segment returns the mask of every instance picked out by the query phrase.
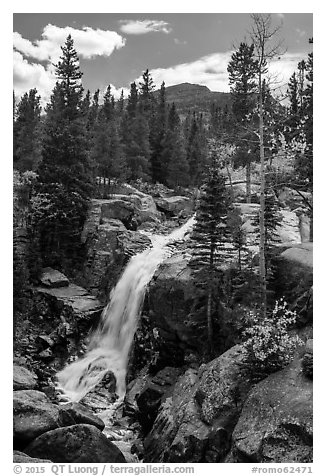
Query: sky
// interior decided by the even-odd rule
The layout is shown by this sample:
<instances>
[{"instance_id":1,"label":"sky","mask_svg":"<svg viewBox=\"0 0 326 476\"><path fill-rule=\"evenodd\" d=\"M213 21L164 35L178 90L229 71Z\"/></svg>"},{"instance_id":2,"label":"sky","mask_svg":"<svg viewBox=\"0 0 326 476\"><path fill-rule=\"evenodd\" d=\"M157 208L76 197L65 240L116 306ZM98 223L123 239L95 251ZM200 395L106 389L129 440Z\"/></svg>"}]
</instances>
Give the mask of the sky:
<instances>
[{"instance_id":1,"label":"sky","mask_svg":"<svg viewBox=\"0 0 326 476\"><path fill-rule=\"evenodd\" d=\"M55 82L54 67L61 53L60 47L70 32L73 37L83 73L83 85L93 93L98 87L103 92L109 83L117 97L123 88L127 92L131 82L139 80L143 71L149 69L158 88L164 80L167 86L186 82L205 85L213 91L229 91L227 67L231 54L241 41L250 39L251 18L249 13L17 13L13 15L14 79L14 90L18 96L36 86L44 101L47 101ZM313 47L307 40L313 36L312 23L312 13L272 13L273 26L281 25L277 39L283 40L285 54L271 65L270 71L278 73L278 84L284 84L295 70L298 62L306 57Z\"/></svg>"}]
</instances>

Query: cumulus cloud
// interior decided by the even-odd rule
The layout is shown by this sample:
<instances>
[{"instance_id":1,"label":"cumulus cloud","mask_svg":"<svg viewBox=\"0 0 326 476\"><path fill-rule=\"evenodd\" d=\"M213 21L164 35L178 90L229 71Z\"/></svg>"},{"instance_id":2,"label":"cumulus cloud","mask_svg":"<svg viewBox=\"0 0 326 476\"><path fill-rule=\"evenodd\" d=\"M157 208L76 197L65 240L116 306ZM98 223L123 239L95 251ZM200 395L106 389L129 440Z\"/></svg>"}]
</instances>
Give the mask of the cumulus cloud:
<instances>
[{"instance_id":1,"label":"cumulus cloud","mask_svg":"<svg viewBox=\"0 0 326 476\"><path fill-rule=\"evenodd\" d=\"M180 64L166 68L158 68L150 71L157 88L164 81L167 86L186 82L196 84L204 85L213 91L229 92L229 82L227 66L231 58L232 52L225 52L221 53L214 53L200 58L192 62ZM288 81L290 77L296 69L298 63L305 55L300 53L292 54L288 53L271 63L269 69L270 75L275 82L275 87L283 87ZM137 81L142 79L138 77Z\"/></svg>"},{"instance_id":2,"label":"cumulus cloud","mask_svg":"<svg viewBox=\"0 0 326 476\"><path fill-rule=\"evenodd\" d=\"M37 88L38 92L41 96L42 100L42 106L46 103L55 84L56 80L53 67L51 64L45 67L41 64L27 61L19 51L13 51L13 78L15 95L20 96L30 89Z\"/></svg>"},{"instance_id":3,"label":"cumulus cloud","mask_svg":"<svg viewBox=\"0 0 326 476\"><path fill-rule=\"evenodd\" d=\"M41 35L41 39L33 41L22 37L20 33L14 32L13 42L14 50L14 88L17 94L20 95L31 88L36 87L41 94L43 102L48 100L51 91L55 83L54 68L52 64L57 62L61 54L60 46L63 44L70 33L74 40L74 46L80 58L90 59L96 56L103 56L107 57L111 55L113 51L121 48L125 45L126 41L121 35L114 31L97 29L93 29L86 26L81 29L77 29L69 26L63 28L50 24L45 26ZM44 65L31 61L33 60L43 62Z\"/></svg>"},{"instance_id":4,"label":"cumulus cloud","mask_svg":"<svg viewBox=\"0 0 326 476\"><path fill-rule=\"evenodd\" d=\"M231 56L231 52L226 52L224 53L216 53L202 57L192 62L179 64L168 68L158 68L151 71L151 73L156 84L159 85L164 81L167 86L186 82L191 83L205 85L212 90L219 91L228 91L228 80L227 65Z\"/></svg>"},{"instance_id":5,"label":"cumulus cloud","mask_svg":"<svg viewBox=\"0 0 326 476\"><path fill-rule=\"evenodd\" d=\"M86 26L81 29L76 29L69 26L63 28L50 24L44 27L40 40L33 42L24 38L17 32L14 33L14 48L22 53L26 56L42 61L56 61L61 53L60 47L65 41L70 33L74 41L74 46L80 57L88 59L97 56L110 56L115 49L120 49L125 45L126 41L121 35L114 31L97 29L93 29Z\"/></svg>"},{"instance_id":6,"label":"cumulus cloud","mask_svg":"<svg viewBox=\"0 0 326 476\"><path fill-rule=\"evenodd\" d=\"M269 66L269 71L271 75L275 78L275 83L281 86L288 83L290 76L296 71L298 63L307 55L304 53L286 53L278 59L272 61Z\"/></svg>"},{"instance_id":7,"label":"cumulus cloud","mask_svg":"<svg viewBox=\"0 0 326 476\"><path fill-rule=\"evenodd\" d=\"M141 35L146 34L152 32L162 32L166 34L170 33L172 30L167 22L158 20L151 20L147 19L145 20L121 20L120 22L121 26L120 29L123 33L131 35Z\"/></svg>"}]
</instances>

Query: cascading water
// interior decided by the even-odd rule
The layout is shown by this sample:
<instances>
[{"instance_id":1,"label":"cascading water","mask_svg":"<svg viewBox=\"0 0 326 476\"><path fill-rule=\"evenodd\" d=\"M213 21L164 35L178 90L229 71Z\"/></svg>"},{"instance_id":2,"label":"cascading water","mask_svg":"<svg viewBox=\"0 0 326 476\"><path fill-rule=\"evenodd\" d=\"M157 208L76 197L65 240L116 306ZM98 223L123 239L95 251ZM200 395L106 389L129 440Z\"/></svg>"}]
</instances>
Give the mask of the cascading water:
<instances>
[{"instance_id":1,"label":"cascading water","mask_svg":"<svg viewBox=\"0 0 326 476\"><path fill-rule=\"evenodd\" d=\"M78 401L97 385L108 371L112 371L116 378L116 392L121 399L125 395L125 383L129 354L145 295L146 289L158 266L171 252L170 244L183 238L192 227L194 222L194 216L184 224L184 225L167 236L152 236L152 247L147 249L131 258L125 270L116 286L111 293L109 302L102 314L100 325L91 338L88 350L84 357L69 365L57 374L58 382L58 387L67 398L72 401Z\"/></svg>"}]
</instances>

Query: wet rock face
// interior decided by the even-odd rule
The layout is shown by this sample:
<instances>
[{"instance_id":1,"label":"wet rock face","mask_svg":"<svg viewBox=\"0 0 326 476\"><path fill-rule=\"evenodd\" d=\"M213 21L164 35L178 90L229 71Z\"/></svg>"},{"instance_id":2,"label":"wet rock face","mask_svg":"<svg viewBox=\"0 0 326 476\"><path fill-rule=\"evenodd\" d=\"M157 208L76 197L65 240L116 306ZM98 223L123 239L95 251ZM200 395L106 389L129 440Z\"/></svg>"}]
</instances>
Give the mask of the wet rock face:
<instances>
[{"instance_id":1,"label":"wet rock face","mask_svg":"<svg viewBox=\"0 0 326 476\"><path fill-rule=\"evenodd\" d=\"M162 344L160 351L162 361L171 366L176 365L176 357L186 348L190 345L195 347L197 343L193 334L185 323L187 317L192 307L195 292L191 274L191 270L188 265L189 257L186 253L175 253L172 257L165 260L160 266L156 272L150 284L146 305L151 316L150 321L152 327L157 328L159 333Z\"/></svg>"},{"instance_id":2,"label":"wet rock face","mask_svg":"<svg viewBox=\"0 0 326 476\"><path fill-rule=\"evenodd\" d=\"M250 392L232 436L232 455L227 462L300 462L304 463L312 462L312 382L301 373L300 361L296 360L287 368L271 375L256 385Z\"/></svg>"},{"instance_id":3,"label":"wet rock face","mask_svg":"<svg viewBox=\"0 0 326 476\"><path fill-rule=\"evenodd\" d=\"M49 431L43 434L36 439L24 449L25 453L34 458L44 458L49 459L53 462L58 463L125 463L126 461L121 451L103 435L99 429L92 425L82 424L78 424Z\"/></svg>"}]
</instances>

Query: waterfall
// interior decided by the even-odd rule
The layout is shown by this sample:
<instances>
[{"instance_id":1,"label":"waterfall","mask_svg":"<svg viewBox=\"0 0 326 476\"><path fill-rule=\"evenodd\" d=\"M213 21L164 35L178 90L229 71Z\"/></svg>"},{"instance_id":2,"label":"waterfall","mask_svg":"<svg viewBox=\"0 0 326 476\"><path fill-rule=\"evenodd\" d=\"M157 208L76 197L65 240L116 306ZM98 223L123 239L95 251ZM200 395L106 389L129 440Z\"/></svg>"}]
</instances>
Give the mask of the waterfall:
<instances>
[{"instance_id":1,"label":"waterfall","mask_svg":"<svg viewBox=\"0 0 326 476\"><path fill-rule=\"evenodd\" d=\"M186 233L192 228L194 221L194 216L181 227L166 236L155 235L151 236L152 246L144 251L132 257L117 284L111 292L109 301L102 314L100 324L92 336L86 354L78 360L67 366L57 374L58 388L70 401L78 401L97 385L108 371L112 371L116 378L116 392L121 399L125 395L126 381L126 376L129 354L137 326L139 316L141 312L147 286L160 263L173 252L169 245L178 240L183 239Z\"/></svg>"}]
</instances>

